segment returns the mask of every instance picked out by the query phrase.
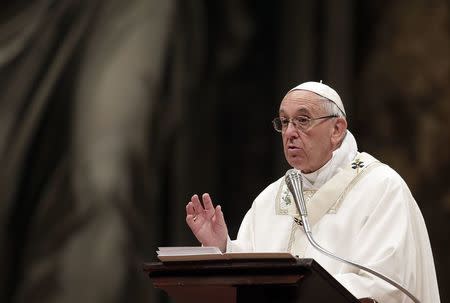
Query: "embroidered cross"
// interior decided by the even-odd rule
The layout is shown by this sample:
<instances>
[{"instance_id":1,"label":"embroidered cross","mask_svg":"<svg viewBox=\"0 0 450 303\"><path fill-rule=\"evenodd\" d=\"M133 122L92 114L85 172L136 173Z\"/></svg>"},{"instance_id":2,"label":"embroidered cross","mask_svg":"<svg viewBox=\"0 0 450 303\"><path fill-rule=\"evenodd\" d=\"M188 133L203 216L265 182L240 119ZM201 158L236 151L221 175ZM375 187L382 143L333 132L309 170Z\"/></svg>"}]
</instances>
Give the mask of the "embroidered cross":
<instances>
[{"instance_id":1,"label":"embroidered cross","mask_svg":"<svg viewBox=\"0 0 450 303\"><path fill-rule=\"evenodd\" d=\"M351 163L351 165L352 169L356 169L357 171L358 174L359 172L359 168L365 167L364 166L364 162L359 159L355 159L355 161Z\"/></svg>"},{"instance_id":2,"label":"embroidered cross","mask_svg":"<svg viewBox=\"0 0 450 303\"><path fill-rule=\"evenodd\" d=\"M282 196L282 200L284 201L286 206L288 206L292 203L290 195L290 192L286 187L285 191Z\"/></svg>"},{"instance_id":3,"label":"embroidered cross","mask_svg":"<svg viewBox=\"0 0 450 303\"><path fill-rule=\"evenodd\" d=\"M296 217L294 217L294 222L299 225L302 226L303 226L303 221L300 219Z\"/></svg>"}]
</instances>

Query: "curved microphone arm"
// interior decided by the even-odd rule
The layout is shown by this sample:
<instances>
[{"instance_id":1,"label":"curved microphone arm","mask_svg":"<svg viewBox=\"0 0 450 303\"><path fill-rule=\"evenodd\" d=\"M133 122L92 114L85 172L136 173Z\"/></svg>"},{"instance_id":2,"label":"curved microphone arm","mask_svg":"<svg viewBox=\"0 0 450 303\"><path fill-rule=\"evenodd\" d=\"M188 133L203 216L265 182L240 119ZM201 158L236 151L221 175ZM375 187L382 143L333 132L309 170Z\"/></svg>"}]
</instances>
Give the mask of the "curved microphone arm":
<instances>
[{"instance_id":1,"label":"curved microphone arm","mask_svg":"<svg viewBox=\"0 0 450 303\"><path fill-rule=\"evenodd\" d=\"M412 301L416 303L421 303L418 299L406 289L402 286L393 280L374 270L357 263L344 259L335 255L321 247L317 242L313 239L311 230L307 216L307 211L306 204L304 199L302 187L303 187L302 178L301 174L295 169L291 169L287 171L285 177L285 181L289 189L292 194L294 199L301 218L303 227L307 237L309 241L315 249L328 256L334 259L347 264L358 268L370 273L394 286L408 296Z\"/></svg>"}]
</instances>

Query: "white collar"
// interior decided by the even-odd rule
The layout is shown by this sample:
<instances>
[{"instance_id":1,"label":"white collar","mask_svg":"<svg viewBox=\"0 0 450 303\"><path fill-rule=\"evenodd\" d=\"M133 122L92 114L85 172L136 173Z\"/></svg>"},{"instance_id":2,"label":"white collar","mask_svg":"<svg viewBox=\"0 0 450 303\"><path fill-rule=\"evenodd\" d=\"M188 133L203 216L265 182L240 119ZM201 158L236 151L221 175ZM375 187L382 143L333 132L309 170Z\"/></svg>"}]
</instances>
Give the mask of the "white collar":
<instances>
[{"instance_id":1,"label":"white collar","mask_svg":"<svg viewBox=\"0 0 450 303\"><path fill-rule=\"evenodd\" d=\"M340 147L332 152L332 158L323 166L317 170L311 173L306 174L302 173L304 184L304 188L307 189L317 190L337 173L341 170L355 158L357 153L357 144L355 138L348 129L346 135Z\"/></svg>"}]
</instances>

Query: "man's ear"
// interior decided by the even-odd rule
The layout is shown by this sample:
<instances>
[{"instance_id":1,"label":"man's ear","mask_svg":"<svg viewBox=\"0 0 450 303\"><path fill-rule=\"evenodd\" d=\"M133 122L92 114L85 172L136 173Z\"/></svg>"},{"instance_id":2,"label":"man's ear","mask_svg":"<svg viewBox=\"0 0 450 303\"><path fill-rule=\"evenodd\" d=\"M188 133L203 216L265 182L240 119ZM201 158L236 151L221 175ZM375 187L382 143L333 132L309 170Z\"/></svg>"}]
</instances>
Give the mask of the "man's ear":
<instances>
[{"instance_id":1,"label":"man's ear","mask_svg":"<svg viewBox=\"0 0 450 303\"><path fill-rule=\"evenodd\" d=\"M332 143L337 146L341 143L346 133L347 127L347 122L345 118L339 117L335 120L334 126L332 132L331 139Z\"/></svg>"}]
</instances>

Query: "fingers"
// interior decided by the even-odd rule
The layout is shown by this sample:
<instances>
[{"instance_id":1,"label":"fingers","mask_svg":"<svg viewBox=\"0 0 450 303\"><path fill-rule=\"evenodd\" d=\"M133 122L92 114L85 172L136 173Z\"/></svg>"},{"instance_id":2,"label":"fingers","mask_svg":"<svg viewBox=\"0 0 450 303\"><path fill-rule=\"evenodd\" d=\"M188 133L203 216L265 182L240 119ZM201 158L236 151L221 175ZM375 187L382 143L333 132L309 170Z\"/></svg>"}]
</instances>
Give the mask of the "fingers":
<instances>
[{"instance_id":1,"label":"fingers","mask_svg":"<svg viewBox=\"0 0 450 303\"><path fill-rule=\"evenodd\" d=\"M214 216L216 211L214 207L211 199L208 193L204 193L202 196L202 203L199 198L196 194L192 196L191 200L186 206L186 220L188 224L193 224L197 218L201 218L209 220ZM223 213L222 218L223 220ZM203 201L203 206L202 204Z\"/></svg>"},{"instance_id":2,"label":"fingers","mask_svg":"<svg viewBox=\"0 0 450 303\"><path fill-rule=\"evenodd\" d=\"M205 210L209 212L214 210L214 207L210 196L208 193L204 193L202 196L202 198L203 206L199 199L198 195L193 195L191 199L195 213L200 214L198 213L202 213Z\"/></svg>"},{"instance_id":3,"label":"fingers","mask_svg":"<svg viewBox=\"0 0 450 303\"><path fill-rule=\"evenodd\" d=\"M196 218L195 210L194 209L193 204L194 203L190 202L186 205L186 221L190 226L195 222Z\"/></svg>"},{"instance_id":4,"label":"fingers","mask_svg":"<svg viewBox=\"0 0 450 303\"><path fill-rule=\"evenodd\" d=\"M198 197L198 195L193 195L191 199L192 207L193 205L194 214L199 214L203 213L204 208L203 207ZM189 203L188 204L189 206Z\"/></svg>"},{"instance_id":5,"label":"fingers","mask_svg":"<svg viewBox=\"0 0 450 303\"><path fill-rule=\"evenodd\" d=\"M219 205L217 205L215 209L215 223L219 224L220 225L226 225L225 222L224 215L221 209L221 206Z\"/></svg>"},{"instance_id":6,"label":"fingers","mask_svg":"<svg viewBox=\"0 0 450 303\"><path fill-rule=\"evenodd\" d=\"M190 200L186 206L186 214L189 215L194 215L195 213L194 206L193 208L193 204Z\"/></svg>"},{"instance_id":7,"label":"fingers","mask_svg":"<svg viewBox=\"0 0 450 303\"><path fill-rule=\"evenodd\" d=\"M214 210L214 207L211 199L208 193L204 193L202 197L204 207L206 211L209 211Z\"/></svg>"},{"instance_id":8,"label":"fingers","mask_svg":"<svg viewBox=\"0 0 450 303\"><path fill-rule=\"evenodd\" d=\"M194 228L194 225L197 219L197 215L195 212L194 207L192 201L190 201L186 206L186 220L187 224L192 228L190 229Z\"/></svg>"}]
</instances>

